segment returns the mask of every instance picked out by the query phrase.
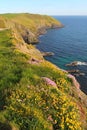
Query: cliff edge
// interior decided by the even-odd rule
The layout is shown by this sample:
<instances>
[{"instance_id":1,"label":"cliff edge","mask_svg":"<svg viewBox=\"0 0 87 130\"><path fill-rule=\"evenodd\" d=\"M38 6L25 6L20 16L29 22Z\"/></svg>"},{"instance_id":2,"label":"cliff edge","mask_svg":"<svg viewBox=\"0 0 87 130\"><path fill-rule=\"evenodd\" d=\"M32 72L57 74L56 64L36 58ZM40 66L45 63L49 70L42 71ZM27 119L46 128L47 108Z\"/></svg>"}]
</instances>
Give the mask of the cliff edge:
<instances>
[{"instance_id":1,"label":"cliff edge","mask_svg":"<svg viewBox=\"0 0 87 130\"><path fill-rule=\"evenodd\" d=\"M25 13L27 14L4 14L0 15L0 130L57 130L87 130L87 96L80 90L79 85L74 77L68 74L68 72L62 70L56 66L49 62L44 59L42 53L38 50L32 44L38 42L38 36L45 33L47 29L52 28L59 28L64 26L60 22L51 17L44 15L45 16L40 15L36 15Z\"/></svg>"}]
</instances>

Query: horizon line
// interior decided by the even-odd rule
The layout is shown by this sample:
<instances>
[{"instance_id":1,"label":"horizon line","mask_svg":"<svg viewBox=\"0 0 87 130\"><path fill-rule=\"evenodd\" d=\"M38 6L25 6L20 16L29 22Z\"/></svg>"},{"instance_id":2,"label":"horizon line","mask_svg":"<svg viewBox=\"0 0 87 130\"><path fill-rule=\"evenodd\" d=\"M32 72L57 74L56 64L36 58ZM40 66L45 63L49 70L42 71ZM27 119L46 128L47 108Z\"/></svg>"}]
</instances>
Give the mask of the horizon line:
<instances>
[{"instance_id":1,"label":"horizon line","mask_svg":"<svg viewBox=\"0 0 87 130\"><path fill-rule=\"evenodd\" d=\"M44 14L42 13L43 14L39 13L26 12L2 12L4 13L0 13L1 14L16 14L23 13L28 14L26 13L31 14L36 14L43 15L56 16L87 16L87 14L80 14L82 15L78 14Z\"/></svg>"}]
</instances>

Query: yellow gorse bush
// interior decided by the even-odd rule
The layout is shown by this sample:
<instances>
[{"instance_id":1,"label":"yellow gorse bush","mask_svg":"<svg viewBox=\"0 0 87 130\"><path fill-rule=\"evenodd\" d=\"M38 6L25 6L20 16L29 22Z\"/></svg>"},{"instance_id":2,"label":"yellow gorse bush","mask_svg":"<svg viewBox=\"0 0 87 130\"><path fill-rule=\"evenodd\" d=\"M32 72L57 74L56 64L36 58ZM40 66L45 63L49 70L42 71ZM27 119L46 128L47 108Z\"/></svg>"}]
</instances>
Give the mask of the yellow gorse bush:
<instances>
[{"instance_id":1,"label":"yellow gorse bush","mask_svg":"<svg viewBox=\"0 0 87 130\"><path fill-rule=\"evenodd\" d=\"M7 110L8 108L9 117L7 117L15 121L21 127L24 125L26 127L25 130L27 130L26 124L26 121L28 125L32 126L31 130L35 127L35 128L40 129L47 130L47 129L49 130L49 126L55 127L53 128L56 130L56 129L63 130L81 130L81 124L79 120L78 111L77 105L69 99L67 97L65 94L61 93L61 91L53 89L45 93L42 89L42 92L40 93L32 89L28 89L29 93L26 92L28 91L24 91L20 89L21 90L17 90L13 91L9 99L7 99L8 105ZM51 119L49 121L49 117L50 115ZM15 120L14 118L15 115Z\"/></svg>"}]
</instances>

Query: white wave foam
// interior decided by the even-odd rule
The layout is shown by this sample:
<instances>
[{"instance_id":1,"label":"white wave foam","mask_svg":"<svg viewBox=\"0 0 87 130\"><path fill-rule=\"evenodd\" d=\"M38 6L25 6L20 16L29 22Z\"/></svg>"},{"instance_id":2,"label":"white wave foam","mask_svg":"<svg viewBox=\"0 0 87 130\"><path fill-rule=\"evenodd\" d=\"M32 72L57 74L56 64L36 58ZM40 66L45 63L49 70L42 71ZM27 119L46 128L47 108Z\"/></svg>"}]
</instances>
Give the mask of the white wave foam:
<instances>
[{"instance_id":1,"label":"white wave foam","mask_svg":"<svg viewBox=\"0 0 87 130\"><path fill-rule=\"evenodd\" d=\"M79 64L79 66L83 65L86 66L87 64L87 62L75 61L74 62L70 62L72 63L65 65L68 66L78 66Z\"/></svg>"},{"instance_id":2,"label":"white wave foam","mask_svg":"<svg viewBox=\"0 0 87 130\"><path fill-rule=\"evenodd\" d=\"M78 62L75 64L80 65L87 65L87 62L76 61Z\"/></svg>"}]
</instances>

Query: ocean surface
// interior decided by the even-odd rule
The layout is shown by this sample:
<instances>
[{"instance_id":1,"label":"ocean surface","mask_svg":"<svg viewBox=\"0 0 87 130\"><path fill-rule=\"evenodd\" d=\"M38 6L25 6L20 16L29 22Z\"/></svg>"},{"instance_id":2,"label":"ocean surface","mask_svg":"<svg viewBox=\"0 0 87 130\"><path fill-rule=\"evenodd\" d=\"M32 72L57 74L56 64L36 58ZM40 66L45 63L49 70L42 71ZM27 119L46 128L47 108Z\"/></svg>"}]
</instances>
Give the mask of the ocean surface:
<instances>
[{"instance_id":1,"label":"ocean surface","mask_svg":"<svg viewBox=\"0 0 87 130\"><path fill-rule=\"evenodd\" d=\"M48 30L46 34L39 37L39 39L40 43L37 46L37 47L40 51L47 52L53 52L54 54L53 56L45 57L45 59L46 59L57 65L59 67L63 69L71 71L76 70L76 72L74 73L72 73L76 78L80 84L81 86L81 90L87 94L87 16L52 16L55 18L59 20L64 24L64 28L56 29L52 29ZM77 66L67 66L65 65L75 61L79 61L77 62Z\"/></svg>"}]
</instances>

